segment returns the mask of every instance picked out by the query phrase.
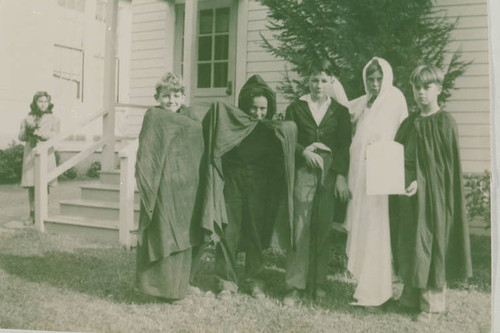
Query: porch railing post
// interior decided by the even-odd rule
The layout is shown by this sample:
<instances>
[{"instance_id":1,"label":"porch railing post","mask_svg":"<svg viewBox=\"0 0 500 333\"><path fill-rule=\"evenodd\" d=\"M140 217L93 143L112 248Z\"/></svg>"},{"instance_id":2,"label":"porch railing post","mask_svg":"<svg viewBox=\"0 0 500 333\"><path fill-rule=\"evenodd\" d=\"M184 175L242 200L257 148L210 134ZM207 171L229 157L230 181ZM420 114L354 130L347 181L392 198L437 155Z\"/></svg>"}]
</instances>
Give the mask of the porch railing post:
<instances>
[{"instance_id":1,"label":"porch railing post","mask_svg":"<svg viewBox=\"0 0 500 333\"><path fill-rule=\"evenodd\" d=\"M134 212L135 179L135 163L136 159L135 154L137 145L133 143L120 153L120 199L119 222L119 238L120 244L128 250L136 244L132 236L131 231L135 229Z\"/></svg>"},{"instance_id":2,"label":"porch railing post","mask_svg":"<svg viewBox=\"0 0 500 333\"><path fill-rule=\"evenodd\" d=\"M44 232L45 230L44 222L48 215L48 168L47 164L48 160L47 154L48 154L47 150L40 146L40 149L35 150L34 159L34 169L35 173L34 177L35 205L35 226L39 231Z\"/></svg>"},{"instance_id":3,"label":"porch railing post","mask_svg":"<svg viewBox=\"0 0 500 333\"><path fill-rule=\"evenodd\" d=\"M102 155L102 169L106 171L114 169L115 123L115 110L114 106L116 102L116 67L115 60L116 54L117 30L118 0L108 0L106 6L106 20L105 43L104 66L103 99L103 106L108 112L103 118L103 138L106 139L106 144L103 148Z\"/></svg>"}]
</instances>

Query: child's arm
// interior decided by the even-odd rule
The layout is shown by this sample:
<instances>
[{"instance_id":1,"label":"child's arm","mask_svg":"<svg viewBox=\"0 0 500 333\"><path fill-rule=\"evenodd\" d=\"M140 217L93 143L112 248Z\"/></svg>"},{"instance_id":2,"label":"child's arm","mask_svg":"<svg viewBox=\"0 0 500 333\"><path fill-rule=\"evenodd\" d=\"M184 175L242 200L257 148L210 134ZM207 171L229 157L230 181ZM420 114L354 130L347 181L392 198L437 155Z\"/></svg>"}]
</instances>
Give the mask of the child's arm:
<instances>
[{"instance_id":1,"label":"child's arm","mask_svg":"<svg viewBox=\"0 0 500 333\"><path fill-rule=\"evenodd\" d=\"M289 105L286 110L285 115L285 120L293 121L296 125L297 124L294 114L293 107L290 105ZM301 143L297 142L296 145L296 155L302 156L302 154L305 148Z\"/></svg>"},{"instance_id":2,"label":"child's arm","mask_svg":"<svg viewBox=\"0 0 500 333\"><path fill-rule=\"evenodd\" d=\"M60 120L58 117L54 116L51 123L46 126L42 126L33 133L38 136L39 136L42 141L46 141L52 138L57 135L60 131Z\"/></svg>"},{"instance_id":3,"label":"child's arm","mask_svg":"<svg viewBox=\"0 0 500 333\"><path fill-rule=\"evenodd\" d=\"M18 139L21 141L26 142L28 138L27 139L26 130L26 125L25 120L24 118L21 122L20 130L18 135Z\"/></svg>"},{"instance_id":4,"label":"child's arm","mask_svg":"<svg viewBox=\"0 0 500 333\"><path fill-rule=\"evenodd\" d=\"M30 138L29 132L33 133L33 131L36 127L35 119L31 116L29 115L21 121L20 131L18 135L18 138L20 141L27 142Z\"/></svg>"},{"instance_id":5,"label":"child's arm","mask_svg":"<svg viewBox=\"0 0 500 333\"><path fill-rule=\"evenodd\" d=\"M337 173L336 182L335 195L343 201L348 201L351 196L347 181L347 176L349 168L350 153L349 150L352 139L351 137L352 129L350 118L347 110L339 112L339 125L336 134L337 138L335 147L332 155L333 159L331 169Z\"/></svg>"}]
</instances>

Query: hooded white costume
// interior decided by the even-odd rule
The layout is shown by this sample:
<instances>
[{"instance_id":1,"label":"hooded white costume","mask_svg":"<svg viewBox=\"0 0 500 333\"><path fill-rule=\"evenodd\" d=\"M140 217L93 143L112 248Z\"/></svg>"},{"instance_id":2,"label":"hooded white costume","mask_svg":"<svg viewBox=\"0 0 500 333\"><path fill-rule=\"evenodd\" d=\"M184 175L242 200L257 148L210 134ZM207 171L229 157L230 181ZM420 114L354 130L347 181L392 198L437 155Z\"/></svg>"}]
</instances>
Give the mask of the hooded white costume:
<instances>
[{"instance_id":1,"label":"hooded white costume","mask_svg":"<svg viewBox=\"0 0 500 333\"><path fill-rule=\"evenodd\" d=\"M348 177L352 198L348 206L345 228L349 231L347 243L348 269L354 276L358 282L354 297L357 301L355 305L370 306L377 306L382 304L392 297L392 260L390 238L388 195L366 195L366 154L367 146L380 140L393 140L401 122L407 117L408 113L405 98L401 91L393 86L393 73L389 64L385 59L375 57L363 68L363 78L366 94L350 102L349 109L353 120L356 124L356 129L350 149L350 167ZM376 59L382 70L382 84L378 95L370 108L368 104L371 97L368 91L366 76L366 71L370 63Z\"/></svg>"}]
</instances>

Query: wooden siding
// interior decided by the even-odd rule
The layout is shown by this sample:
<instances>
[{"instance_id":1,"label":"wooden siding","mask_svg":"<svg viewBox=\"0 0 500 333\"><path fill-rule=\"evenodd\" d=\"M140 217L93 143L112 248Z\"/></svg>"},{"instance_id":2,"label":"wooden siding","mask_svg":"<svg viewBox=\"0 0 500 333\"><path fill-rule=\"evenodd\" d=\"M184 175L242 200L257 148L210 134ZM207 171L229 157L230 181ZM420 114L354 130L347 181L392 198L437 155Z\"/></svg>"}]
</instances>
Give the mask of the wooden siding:
<instances>
[{"instance_id":1,"label":"wooden siding","mask_svg":"<svg viewBox=\"0 0 500 333\"><path fill-rule=\"evenodd\" d=\"M457 26L452 35L454 40L450 47L450 52L461 47L464 60L473 60L473 64L468 69L466 73L456 81L456 88L445 108L452 113L458 125L460 140L463 168L465 172L481 172L485 170L490 170L490 145L489 58L487 7L487 0L437 0L435 7L436 13L445 13L452 21L459 17ZM254 74L260 74L275 89L283 78L283 71L286 65L284 61L277 59L263 49L262 44L261 34L273 41L273 35L267 28L268 9L255 0L250 0L248 5L247 46L247 78ZM282 112L288 103L282 96L278 96L278 108Z\"/></svg>"},{"instance_id":2,"label":"wooden siding","mask_svg":"<svg viewBox=\"0 0 500 333\"><path fill-rule=\"evenodd\" d=\"M479 172L490 169L491 156L490 131L489 53L488 32L487 0L438 0L435 7L436 11L444 13L452 20L458 19L457 27L452 34L454 41L451 46L451 50L461 48L464 60L472 60L473 64L469 67L466 73L456 81L457 90L454 91L446 106L447 110L451 111L457 123L459 132L463 166L465 172Z\"/></svg>"},{"instance_id":3,"label":"wooden siding","mask_svg":"<svg viewBox=\"0 0 500 333\"><path fill-rule=\"evenodd\" d=\"M490 168L490 114L489 91L489 56L487 6L487 0L436 0L435 12L439 14L446 13L451 20L459 19L457 27L452 34L454 40L450 48L449 54L458 47L462 49L464 59L474 61L465 74L456 80L456 88L446 107L453 115L458 125L464 172L480 172ZM155 83L161 74L170 68L172 59L171 29L168 22L172 20L168 2L157 0L133 0L132 5L133 16L132 25L131 65L130 82L130 102L138 104L152 104ZM275 90L283 78L286 63L263 50L261 34L273 41L272 33L267 29L268 21L268 10L256 0L249 0L246 27L246 43L247 53L245 68L246 78L259 73ZM128 113L129 135L137 135L142 120L142 110ZM278 93L278 109L283 112L288 102Z\"/></svg>"},{"instance_id":4,"label":"wooden siding","mask_svg":"<svg viewBox=\"0 0 500 333\"><path fill-rule=\"evenodd\" d=\"M152 105L156 103L154 99L154 86L163 73L171 69L172 65L173 31L168 27L173 27L171 12L172 5L165 1L157 0L132 0L132 30L130 76L130 88L129 99L132 104ZM141 127L143 115L145 110L131 109L127 111L127 127L126 136L137 136Z\"/></svg>"}]
</instances>

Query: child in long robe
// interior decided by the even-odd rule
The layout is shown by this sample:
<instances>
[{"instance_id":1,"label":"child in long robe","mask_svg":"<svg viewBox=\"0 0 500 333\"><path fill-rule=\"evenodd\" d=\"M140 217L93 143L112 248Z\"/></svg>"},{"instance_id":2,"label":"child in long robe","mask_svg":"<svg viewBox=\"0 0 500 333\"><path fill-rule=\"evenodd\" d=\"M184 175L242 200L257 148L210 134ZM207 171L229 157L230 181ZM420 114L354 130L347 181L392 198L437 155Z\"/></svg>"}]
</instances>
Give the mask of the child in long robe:
<instances>
[{"instance_id":1,"label":"child in long robe","mask_svg":"<svg viewBox=\"0 0 500 333\"><path fill-rule=\"evenodd\" d=\"M293 184L293 151L296 138L295 124L289 122L272 120L276 110L275 93L259 75L253 75L243 86L238 99L238 108L220 102L214 103L203 121L206 138L207 168L205 173L208 178L205 216L203 224L210 233L216 244L216 275L221 298L237 291L240 286L247 290L252 296L260 298L264 296L265 283L263 277L263 250L271 245L272 234L280 234L277 238L289 238L289 227L291 203L291 191ZM240 283L236 267L236 257L240 250L245 250L246 256L244 283Z\"/></svg>"},{"instance_id":2,"label":"child in long robe","mask_svg":"<svg viewBox=\"0 0 500 333\"><path fill-rule=\"evenodd\" d=\"M420 313L416 319L425 321L431 319L431 313L444 312L446 308L445 297L446 281L452 278L469 278L472 273L468 224L465 215L461 165L456 124L452 116L441 108L437 101L442 89L443 73L435 67L422 65L416 68L410 78L415 99L420 110L411 114L401 125L395 139L404 145L405 167L406 196L391 197L391 222L393 241L393 251L398 272L404 283L404 289L399 301L402 306L416 309Z\"/></svg>"},{"instance_id":3,"label":"child in long robe","mask_svg":"<svg viewBox=\"0 0 500 333\"><path fill-rule=\"evenodd\" d=\"M200 163L203 152L203 137L201 124L191 112L190 108L183 105L184 97L184 88L181 77L168 72L157 84L155 98L159 105L146 111L139 137L139 145L137 154L136 177L141 200L137 254L137 286L141 292L170 301L182 299L188 291L192 259L192 248L202 242L202 234L194 214L198 188Z\"/></svg>"},{"instance_id":4,"label":"child in long robe","mask_svg":"<svg viewBox=\"0 0 500 333\"><path fill-rule=\"evenodd\" d=\"M368 62L363 71L363 79L365 86L366 94L350 102L350 110L356 129L350 151L349 187L352 193L352 200L349 202L345 226L348 231L348 237L346 251L348 258L348 270L353 274L357 281L357 286L353 297L356 301L352 305L365 306L380 306L392 297L392 259L390 238L389 205L387 195L367 195L366 174L367 170L366 156L369 145L385 140L392 141L401 123L408 115L406 101L401 91L393 86L393 74L389 63L383 59L375 57Z\"/></svg>"}]
</instances>

